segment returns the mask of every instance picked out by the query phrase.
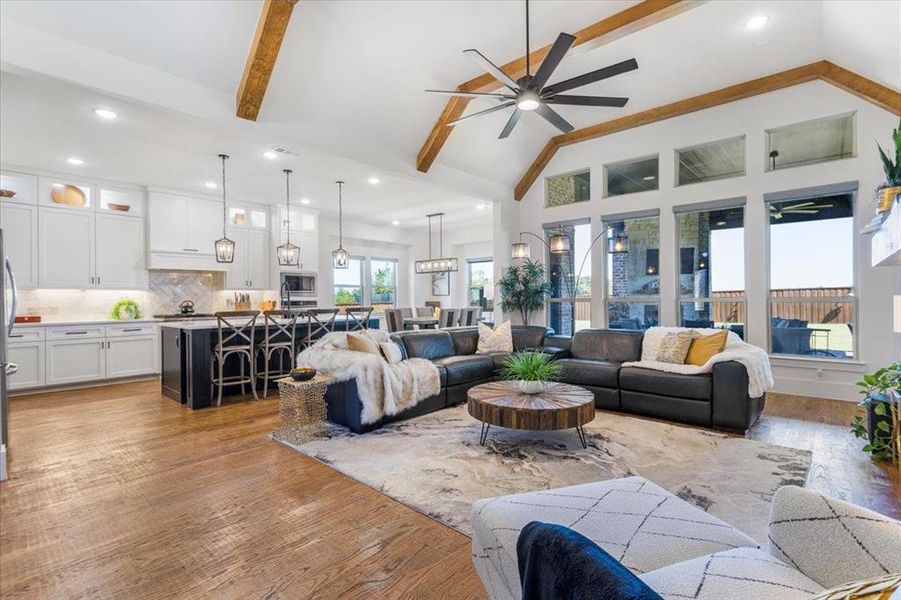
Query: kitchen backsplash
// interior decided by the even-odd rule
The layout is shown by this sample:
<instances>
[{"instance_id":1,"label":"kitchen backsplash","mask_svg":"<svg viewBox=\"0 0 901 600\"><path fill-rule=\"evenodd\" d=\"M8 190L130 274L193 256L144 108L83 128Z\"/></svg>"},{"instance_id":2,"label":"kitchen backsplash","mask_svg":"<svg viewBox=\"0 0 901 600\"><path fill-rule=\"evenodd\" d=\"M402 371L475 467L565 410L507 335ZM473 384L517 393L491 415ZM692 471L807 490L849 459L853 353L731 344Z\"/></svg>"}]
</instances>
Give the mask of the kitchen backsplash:
<instances>
[{"instance_id":1,"label":"kitchen backsplash","mask_svg":"<svg viewBox=\"0 0 901 600\"><path fill-rule=\"evenodd\" d=\"M223 273L187 271L149 271L149 290L77 290L29 289L19 290L19 314L41 315L46 321L56 321L72 319L107 319L116 301L124 297L132 298L137 301L145 317L178 312L178 304L184 300L194 300L196 312L205 313L232 309L234 291L223 291L224 277ZM277 293L273 291L246 291L255 307L264 299L277 299Z\"/></svg>"}]
</instances>

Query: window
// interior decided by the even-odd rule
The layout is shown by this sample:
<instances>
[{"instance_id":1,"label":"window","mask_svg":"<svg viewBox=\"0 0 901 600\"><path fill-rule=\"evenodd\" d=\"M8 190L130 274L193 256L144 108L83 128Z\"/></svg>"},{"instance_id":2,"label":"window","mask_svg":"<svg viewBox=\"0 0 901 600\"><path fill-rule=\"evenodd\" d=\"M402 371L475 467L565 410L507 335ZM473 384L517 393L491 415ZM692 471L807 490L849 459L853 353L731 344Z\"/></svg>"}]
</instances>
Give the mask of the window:
<instances>
[{"instance_id":1,"label":"window","mask_svg":"<svg viewBox=\"0 0 901 600\"><path fill-rule=\"evenodd\" d=\"M767 143L767 170L769 171L847 158L854 156L854 114L849 114L806 122L766 131Z\"/></svg>"},{"instance_id":2,"label":"window","mask_svg":"<svg viewBox=\"0 0 901 600\"><path fill-rule=\"evenodd\" d=\"M363 284L363 268L365 259L361 257L353 257L348 260L348 269L333 269L334 277L334 302L335 306L359 306L363 304L364 293Z\"/></svg>"},{"instance_id":3,"label":"window","mask_svg":"<svg viewBox=\"0 0 901 600\"><path fill-rule=\"evenodd\" d=\"M545 206L549 207L567 205L577 202L588 201L590 197L590 171L560 175L546 178L545 191L546 195Z\"/></svg>"},{"instance_id":4,"label":"window","mask_svg":"<svg viewBox=\"0 0 901 600\"><path fill-rule=\"evenodd\" d=\"M736 332L740 337L745 338L744 222L744 206L692 211L690 207L675 207L680 251L679 286L680 290L679 325L686 327L724 328Z\"/></svg>"},{"instance_id":5,"label":"window","mask_svg":"<svg viewBox=\"0 0 901 600\"><path fill-rule=\"evenodd\" d=\"M682 149L676 151L678 168L677 179L677 185L682 185L741 176L745 174L745 141L744 136Z\"/></svg>"},{"instance_id":6,"label":"window","mask_svg":"<svg viewBox=\"0 0 901 600\"><path fill-rule=\"evenodd\" d=\"M385 259L371 258L370 263L370 303L373 307L375 313L383 314L386 308L393 308L396 304L397 280L397 269L398 261L394 259Z\"/></svg>"},{"instance_id":7,"label":"window","mask_svg":"<svg viewBox=\"0 0 901 600\"><path fill-rule=\"evenodd\" d=\"M841 359L849 359L855 356L855 332L856 298L854 292L854 232L853 213L854 191L844 193L798 196L788 199L769 200L769 282L770 352L780 354Z\"/></svg>"},{"instance_id":8,"label":"window","mask_svg":"<svg viewBox=\"0 0 901 600\"><path fill-rule=\"evenodd\" d=\"M607 267L606 291L608 327L612 329L644 330L659 323L659 216L642 216L631 217L604 217L604 223L608 228L608 239L623 233L628 237L628 252L612 253L605 247Z\"/></svg>"},{"instance_id":9,"label":"window","mask_svg":"<svg viewBox=\"0 0 901 600\"><path fill-rule=\"evenodd\" d=\"M546 239L563 232L571 240L569 253L559 254L548 253L547 262L551 292L548 304L548 324L557 334L570 335L579 330L590 327L591 315L590 303L592 266L589 248L591 241L591 229L590 222L580 221L545 230Z\"/></svg>"},{"instance_id":10,"label":"window","mask_svg":"<svg viewBox=\"0 0 901 600\"><path fill-rule=\"evenodd\" d=\"M493 304L495 284L494 279L494 267L492 259L470 259L467 263L467 275L468 305L482 307L483 318L491 320L493 316Z\"/></svg>"},{"instance_id":11,"label":"window","mask_svg":"<svg viewBox=\"0 0 901 600\"><path fill-rule=\"evenodd\" d=\"M640 159L631 160L604 166L605 186L605 197L607 197L652 190L657 190L659 186L659 156L653 156Z\"/></svg>"}]
</instances>

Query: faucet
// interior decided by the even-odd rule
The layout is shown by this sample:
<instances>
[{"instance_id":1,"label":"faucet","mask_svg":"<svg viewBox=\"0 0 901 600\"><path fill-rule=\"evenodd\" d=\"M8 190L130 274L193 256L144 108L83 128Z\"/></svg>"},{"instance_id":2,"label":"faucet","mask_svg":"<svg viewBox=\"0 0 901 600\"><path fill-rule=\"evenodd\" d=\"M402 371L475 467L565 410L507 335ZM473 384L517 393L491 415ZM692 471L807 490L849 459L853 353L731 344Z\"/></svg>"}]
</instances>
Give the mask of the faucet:
<instances>
[{"instance_id":1,"label":"faucet","mask_svg":"<svg viewBox=\"0 0 901 600\"><path fill-rule=\"evenodd\" d=\"M280 298L281 308L284 310L290 310L290 287L287 281L283 281L281 285L280 292Z\"/></svg>"}]
</instances>

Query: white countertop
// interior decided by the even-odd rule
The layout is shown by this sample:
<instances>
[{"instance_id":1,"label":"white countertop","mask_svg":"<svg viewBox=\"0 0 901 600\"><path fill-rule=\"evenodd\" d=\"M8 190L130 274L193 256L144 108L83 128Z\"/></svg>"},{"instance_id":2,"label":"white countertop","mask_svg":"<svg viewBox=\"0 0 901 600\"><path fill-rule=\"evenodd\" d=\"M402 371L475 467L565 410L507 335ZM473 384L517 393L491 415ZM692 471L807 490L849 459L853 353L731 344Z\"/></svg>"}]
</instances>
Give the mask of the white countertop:
<instances>
[{"instance_id":1,"label":"white countertop","mask_svg":"<svg viewBox=\"0 0 901 600\"><path fill-rule=\"evenodd\" d=\"M15 323L13 328L47 327L66 326L72 325L74 326L83 325L127 325L133 323L161 323L162 319L146 318L139 319L124 320L104 319L62 319L58 320L46 319L39 323Z\"/></svg>"}]
</instances>

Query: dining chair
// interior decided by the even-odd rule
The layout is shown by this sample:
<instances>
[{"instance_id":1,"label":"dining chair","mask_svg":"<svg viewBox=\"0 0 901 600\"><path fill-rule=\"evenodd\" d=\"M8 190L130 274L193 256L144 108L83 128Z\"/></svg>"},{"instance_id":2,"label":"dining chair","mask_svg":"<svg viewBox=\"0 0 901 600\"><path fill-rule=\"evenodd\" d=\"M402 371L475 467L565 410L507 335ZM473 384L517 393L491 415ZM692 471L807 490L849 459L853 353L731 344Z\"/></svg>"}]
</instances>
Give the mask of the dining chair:
<instances>
[{"instance_id":1,"label":"dining chair","mask_svg":"<svg viewBox=\"0 0 901 600\"><path fill-rule=\"evenodd\" d=\"M404 307L400 308L401 313L404 318L412 318L413 316L413 309L409 307Z\"/></svg>"},{"instance_id":2,"label":"dining chair","mask_svg":"<svg viewBox=\"0 0 901 600\"><path fill-rule=\"evenodd\" d=\"M405 328L404 318L401 309L386 309L385 312L386 321L388 332L391 333L403 331Z\"/></svg>"},{"instance_id":3,"label":"dining chair","mask_svg":"<svg viewBox=\"0 0 901 600\"><path fill-rule=\"evenodd\" d=\"M212 398L214 388L218 388L216 406L221 406L223 387L240 385L242 394L246 393L246 385L250 384L253 395L257 400L254 352L254 341L256 321L260 311L221 311L214 314L217 320L217 340L210 358L210 394ZM226 377L224 373L225 362L231 355L237 355L240 360L240 374ZM248 360L249 376L245 370L244 358Z\"/></svg>"},{"instance_id":4,"label":"dining chair","mask_svg":"<svg viewBox=\"0 0 901 600\"><path fill-rule=\"evenodd\" d=\"M307 318L306 344L309 348L316 339L334 331L335 327L336 318L339 312L338 308L319 308L315 309L309 309L305 311Z\"/></svg>"},{"instance_id":5,"label":"dining chair","mask_svg":"<svg viewBox=\"0 0 901 600\"><path fill-rule=\"evenodd\" d=\"M439 317L438 328L447 328L456 326L458 321L459 309L454 309L452 308L448 309L442 308Z\"/></svg>"},{"instance_id":6,"label":"dining chair","mask_svg":"<svg viewBox=\"0 0 901 600\"><path fill-rule=\"evenodd\" d=\"M263 312L264 322L264 334L262 343L258 345L257 353L263 355L263 371L256 376L263 378L263 398L267 397L270 378L287 375L293 367L295 352L295 342L297 314L284 310L268 310ZM273 369L271 363L273 357L277 357L277 368ZM285 367L285 359L287 355L287 367Z\"/></svg>"},{"instance_id":7,"label":"dining chair","mask_svg":"<svg viewBox=\"0 0 901 600\"><path fill-rule=\"evenodd\" d=\"M430 307L426 306L424 307L416 307L416 317L434 317L434 309Z\"/></svg>"},{"instance_id":8,"label":"dining chair","mask_svg":"<svg viewBox=\"0 0 901 600\"><path fill-rule=\"evenodd\" d=\"M369 329L369 321L374 309L371 305L366 307L349 307L345 309L346 321L346 331L350 331L365 330Z\"/></svg>"}]
</instances>

